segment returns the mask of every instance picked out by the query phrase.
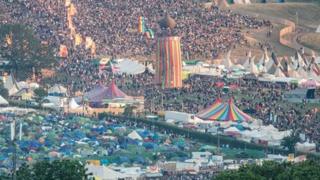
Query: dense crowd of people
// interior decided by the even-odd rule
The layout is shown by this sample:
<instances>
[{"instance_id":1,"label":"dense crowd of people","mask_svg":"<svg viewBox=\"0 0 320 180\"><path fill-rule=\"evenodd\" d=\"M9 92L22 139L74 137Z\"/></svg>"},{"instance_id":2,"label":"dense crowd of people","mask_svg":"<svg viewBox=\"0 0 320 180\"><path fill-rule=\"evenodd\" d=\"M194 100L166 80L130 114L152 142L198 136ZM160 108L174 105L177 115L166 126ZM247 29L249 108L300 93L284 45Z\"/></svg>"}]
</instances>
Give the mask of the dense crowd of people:
<instances>
[{"instance_id":1,"label":"dense crowd of people","mask_svg":"<svg viewBox=\"0 0 320 180\"><path fill-rule=\"evenodd\" d=\"M76 12L72 19L77 32L86 37L91 37L97 45L97 54L105 54L117 56L124 56L149 55L154 53L155 49L155 40L150 40L152 43L146 43L145 35L137 32L138 22L138 17L141 16L145 18L145 24L148 29L152 29L155 33L156 37L160 33L159 20L167 14L177 21L177 25L172 34L182 37L183 52L190 57L209 57L216 56L218 52L224 51L237 44L245 43L241 30L248 28L258 28L271 25L269 21L261 21L254 18L233 13L229 10L222 10L217 7L213 7L205 10L200 4L189 0L167 1L156 1L150 0L128 1L106 0L103 2L96 0L91 1L79 0L75 0L71 1L75 6ZM66 44L69 48L73 47L67 20L67 8L63 0L53 1L34 0L36 1L22 1L16 2L2 1L1 7L5 10L1 23L21 23L32 27L41 40L49 43L58 49L60 44ZM83 51L82 47L75 48L77 53ZM82 61L88 57L80 57Z\"/></svg>"}]
</instances>

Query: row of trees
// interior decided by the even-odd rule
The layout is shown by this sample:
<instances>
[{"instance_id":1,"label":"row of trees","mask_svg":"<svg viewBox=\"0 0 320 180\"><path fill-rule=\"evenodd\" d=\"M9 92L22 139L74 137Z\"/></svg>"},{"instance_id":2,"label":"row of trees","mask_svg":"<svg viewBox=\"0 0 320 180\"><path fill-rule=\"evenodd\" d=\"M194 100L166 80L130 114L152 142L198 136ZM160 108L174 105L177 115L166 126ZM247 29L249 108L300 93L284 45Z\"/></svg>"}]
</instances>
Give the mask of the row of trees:
<instances>
[{"instance_id":1,"label":"row of trees","mask_svg":"<svg viewBox=\"0 0 320 180\"><path fill-rule=\"evenodd\" d=\"M9 65L7 65L6 69L10 68L9 69L13 72L15 72L17 78L25 79L31 75L34 67L37 71L45 67L49 67L53 65L56 61L53 50L50 46L48 42L41 42L35 35L33 30L23 25L17 24L2 24L0 27L0 54L4 59L9 61Z\"/></svg>"},{"instance_id":2,"label":"row of trees","mask_svg":"<svg viewBox=\"0 0 320 180\"><path fill-rule=\"evenodd\" d=\"M262 166L254 164L252 165L243 166L238 170L229 171L225 171L219 174L212 179L219 180L258 180L290 180L294 179L298 180L303 179L313 180L320 179L320 163L315 161L307 161L300 163L295 164L287 163L279 163L272 161L265 161Z\"/></svg>"},{"instance_id":3,"label":"row of trees","mask_svg":"<svg viewBox=\"0 0 320 180\"><path fill-rule=\"evenodd\" d=\"M37 163L31 165L25 164L21 166L17 172L16 177L17 180L83 180L88 179L88 175L85 168L85 165L79 161L73 160L58 160L51 162L47 161L43 161L35 162Z\"/></svg>"}]
</instances>

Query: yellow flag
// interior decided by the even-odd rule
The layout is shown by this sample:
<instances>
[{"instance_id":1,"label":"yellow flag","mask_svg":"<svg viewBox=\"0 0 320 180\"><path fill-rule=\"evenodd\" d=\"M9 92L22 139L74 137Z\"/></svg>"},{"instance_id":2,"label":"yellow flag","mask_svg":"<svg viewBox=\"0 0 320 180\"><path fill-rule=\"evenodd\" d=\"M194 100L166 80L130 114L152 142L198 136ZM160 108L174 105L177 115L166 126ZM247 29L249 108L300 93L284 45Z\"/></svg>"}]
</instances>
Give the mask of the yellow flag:
<instances>
[{"instance_id":1,"label":"yellow flag","mask_svg":"<svg viewBox=\"0 0 320 180\"><path fill-rule=\"evenodd\" d=\"M74 4L71 3L68 9L68 13L70 16L74 16L77 12L76 8L75 8Z\"/></svg>"},{"instance_id":2,"label":"yellow flag","mask_svg":"<svg viewBox=\"0 0 320 180\"><path fill-rule=\"evenodd\" d=\"M65 0L65 6L68 7L70 6L71 2L71 0Z\"/></svg>"},{"instance_id":3,"label":"yellow flag","mask_svg":"<svg viewBox=\"0 0 320 180\"><path fill-rule=\"evenodd\" d=\"M91 55L95 56L96 54L96 45L93 41L91 48Z\"/></svg>"},{"instance_id":4,"label":"yellow flag","mask_svg":"<svg viewBox=\"0 0 320 180\"><path fill-rule=\"evenodd\" d=\"M188 79L190 72L188 71L182 71L182 80L184 80Z\"/></svg>"},{"instance_id":5,"label":"yellow flag","mask_svg":"<svg viewBox=\"0 0 320 180\"><path fill-rule=\"evenodd\" d=\"M93 42L92 38L87 36L85 39L85 48L88 49L92 47Z\"/></svg>"},{"instance_id":6,"label":"yellow flag","mask_svg":"<svg viewBox=\"0 0 320 180\"><path fill-rule=\"evenodd\" d=\"M11 46L12 44L12 33L8 34L7 33L5 40L7 45Z\"/></svg>"},{"instance_id":7,"label":"yellow flag","mask_svg":"<svg viewBox=\"0 0 320 180\"><path fill-rule=\"evenodd\" d=\"M75 36L75 42L74 42L76 46L80 45L82 43L82 39L81 35L77 33Z\"/></svg>"}]
</instances>

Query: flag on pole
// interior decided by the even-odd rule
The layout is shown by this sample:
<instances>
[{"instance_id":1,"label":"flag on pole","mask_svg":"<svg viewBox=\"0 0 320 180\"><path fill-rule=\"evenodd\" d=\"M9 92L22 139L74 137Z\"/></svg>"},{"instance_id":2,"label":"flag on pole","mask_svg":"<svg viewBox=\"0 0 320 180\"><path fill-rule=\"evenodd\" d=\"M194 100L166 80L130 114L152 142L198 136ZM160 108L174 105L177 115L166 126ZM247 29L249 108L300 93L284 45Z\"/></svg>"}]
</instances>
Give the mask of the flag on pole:
<instances>
[{"instance_id":1,"label":"flag on pole","mask_svg":"<svg viewBox=\"0 0 320 180\"><path fill-rule=\"evenodd\" d=\"M68 56L68 51L67 46L63 45L60 45L59 56L64 58Z\"/></svg>"},{"instance_id":2,"label":"flag on pole","mask_svg":"<svg viewBox=\"0 0 320 180\"><path fill-rule=\"evenodd\" d=\"M21 142L22 138L22 122L20 122L19 133L19 139Z\"/></svg>"},{"instance_id":3,"label":"flag on pole","mask_svg":"<svg viewBox=\"0 0 320 180\"><path fill-rule=\"evenodd\" d=\"M112 73L118 73L120 71L119 67L114 66L111 61L110 64Z\"/></svg>"},{"instance_id":4,"label":"flag on pole","mask_svg":"<svg viewBox=\"0 0 320 180\"><path fill-rule=\"evenodd\" d=\"M13 141L15 137L15 121L14 121L10 124L11 134L11 141Z\"/></svg>"}]
</instances>

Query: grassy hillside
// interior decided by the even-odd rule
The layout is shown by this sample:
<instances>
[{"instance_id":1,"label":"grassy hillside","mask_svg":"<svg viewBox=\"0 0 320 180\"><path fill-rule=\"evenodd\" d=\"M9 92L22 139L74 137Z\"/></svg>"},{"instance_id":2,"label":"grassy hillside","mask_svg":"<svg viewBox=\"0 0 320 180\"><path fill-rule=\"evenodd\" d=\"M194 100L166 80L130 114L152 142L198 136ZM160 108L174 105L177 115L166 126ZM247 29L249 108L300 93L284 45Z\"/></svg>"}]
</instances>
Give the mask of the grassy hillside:
<instances>
[{"instance_id":1,"label":"grassy hillside","mask_svg":"<svg viewBox=\"0 0 320 180\"><path fill-rule=\"evenodd\" d=\"M304 35L299 38L299 42L305 46L313 49L316 50L320 51L320 33L308 33Z\"/></svg>"},{"instance_id":2,"label":"grassy hillside","mask_svg":"<svg viewBox=\"0 0 320 180\"><path fill-rule=\"evenodd\" d=\"M312 3L269 3L265 4L257 3L258 4L244 5L234 5L230 7L231 9L235 11L243 14L250 13L255 13L259 14L264 17L267 16L277 17L287 19L296 22L297 18L296 14L298 14L298 22L299 26L308 27L306 28L316 29L316 28L320 23L320 5Z\"/></svg>"}]
</instances>

